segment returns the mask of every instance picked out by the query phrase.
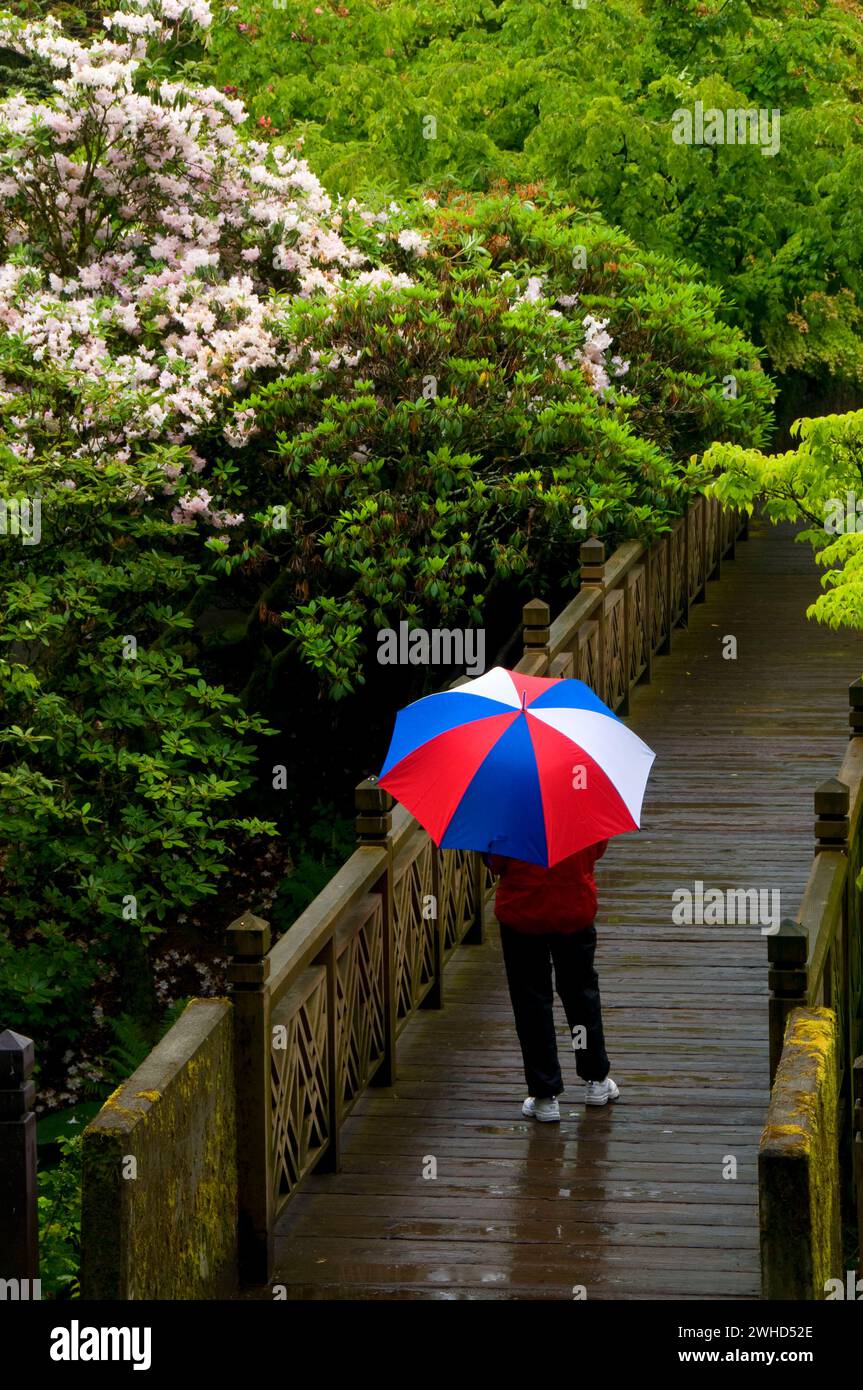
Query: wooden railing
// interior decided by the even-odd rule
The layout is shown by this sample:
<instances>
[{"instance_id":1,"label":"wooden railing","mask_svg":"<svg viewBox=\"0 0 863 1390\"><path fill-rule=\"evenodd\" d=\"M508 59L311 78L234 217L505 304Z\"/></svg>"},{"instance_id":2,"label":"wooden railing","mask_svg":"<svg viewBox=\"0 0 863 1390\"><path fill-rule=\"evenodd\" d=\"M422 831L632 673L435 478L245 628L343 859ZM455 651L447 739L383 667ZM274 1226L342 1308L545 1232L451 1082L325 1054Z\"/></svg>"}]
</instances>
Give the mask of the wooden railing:
<instances>
[{"instance_id":1,"label":"wooden railing","mask_svg":"<svg viewBox=\"0 0 863 1390\"><path fill-rule=\"evenodd\" d=\"M271 948L268 923L247 914L232 925L228 938L233 959L229 974L235 1011L240 1261L241 1278L248 1283L267 1283L271 1273L274 1224L307 1173L338 1168L340 1127L366 1085L394 1082L398 1034L418 1007L442 1007L445 963L461 943L482 941L485 906L491 885L479 856L465 850L439 851L419 824L370 778L357 788L358 848L283 937ZM648 548L638 540L624 543L606 560L603 543L589 539L580 546L580 591L552 623L548 604L536 599L524 606L524 654L515 669L528 674L582 678L613 709L625 715L634 683L650 679L654 655L670 650L673 628L683 622L745 530L745 518L699 497L668 533Z\"/></svg>"},{"instance_id":2,"label":"wooden railing","mask_svg":"<svg viewBox=\"0 0 863 1390\"><path fill-rule=\"evenodd\" d=\"M788 1018L796 1007L822 1005L836 1011L839 1040L839 1073L841 1142L846 1202L855 1200L863 1247L863 1052L863 892L859 881L863 864L863 681L857 679L850 687L850 740L838 777L822 783L814 793L816 852L796 920L784 920L777 935L768 938L769 977L770 1071L772 1085L782 1054Z\"/></svg>"}]
</instances>

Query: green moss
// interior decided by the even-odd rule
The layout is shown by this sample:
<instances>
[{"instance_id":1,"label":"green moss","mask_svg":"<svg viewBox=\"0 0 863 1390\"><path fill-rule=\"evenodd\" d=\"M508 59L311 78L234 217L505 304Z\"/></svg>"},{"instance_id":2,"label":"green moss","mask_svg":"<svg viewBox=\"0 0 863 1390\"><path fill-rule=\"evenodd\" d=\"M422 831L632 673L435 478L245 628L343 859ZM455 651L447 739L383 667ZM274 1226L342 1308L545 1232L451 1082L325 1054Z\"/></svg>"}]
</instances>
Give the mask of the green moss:
<instances>
[{"instance_id":1,"label":"green moss","mask_svg":"<svg viewBox=\"0 0 863 1390\"><path fill-rule=\"evenodd\" d=\"M85 1178L91 1220L84 1232L84 1296L89 1298L182 1299L213 1298L232 1292L236 1274L236 1125L233 1071L233 1016L225 1001L193 1001L136 1075L143 1089L119 1088L101 1113L106 1127L94 1131L95 1148ZM122 1181L120 1164L133 1145L137 1163L136 1180ZM106 1262L98 1252L107 1248L117 1253ZM195 1018L204 1004L212 1018ZM187 1051L179 1066L174 1057Z\"/></svg>"},{"instance_id":2,"label":"green moss","mask_svg":"<svg viewBox=\"0 0 863 1390\"><path fill-rule=\"evenodd\" d=\"M773 1298L823 1298L826 1279L842 1275L841 1235L839 1218L838 1105L838 1044L836 1016L832 1010L816 1007L796 1010L791 1015L761 1143L763 1163L761 1186L762 1232L766 1295Z\"/></svg>"}]
</instances>

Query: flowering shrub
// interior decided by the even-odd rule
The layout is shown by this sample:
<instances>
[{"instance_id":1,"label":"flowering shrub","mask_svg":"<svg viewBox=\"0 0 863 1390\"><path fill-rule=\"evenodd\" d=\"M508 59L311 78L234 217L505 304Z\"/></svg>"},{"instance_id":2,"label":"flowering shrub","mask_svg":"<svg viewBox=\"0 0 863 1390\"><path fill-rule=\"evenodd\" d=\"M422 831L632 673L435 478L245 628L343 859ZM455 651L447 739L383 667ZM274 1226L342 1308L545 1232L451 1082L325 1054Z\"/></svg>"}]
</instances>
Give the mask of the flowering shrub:
<instances>
[{"instance_id":1,"label":"flowering shrub","mask_svg":"<svg viewBox=\"0 0 863 1390\"><path fill-rule=\"evenodd\" d=\"M162 43L166 25L186 16L209 23L205 0L184 8L176 0L148 0L133 13L117 12L106 23L126 40L105 39L86 45L66 39L56 24L0 19L0 43L40 58L60 75L50 104L12 96L0 112L0 238L7 260L0 285L0 322L34 361L45 366L65 398L63 416L78 445L67 455L75 461L105 454L127 459L141 442L183 443L218 429L225 398L257 372L290 368L299 358L300 346L276 337L273 292L307 298L318 291L331 296L353 275L359 285L408 284L408 276L373 267L339 235L342 217L305 164L283 146L237 139L246 111L218 90L148 77L146 38ZM50 439L56 416L40 402L38 414L11 408L4 412L10 447L31 457ZM16 407L29 397L7 373L5 403ZM198 457L190 457L186 474L204 466Z\"/></svg>"},{"instance_id":2,"label":"flowering shrub","mask_svg":"<svg viewBox=\"0 0 863 1390\"><path fill-rule=\"evenodd\" d=\"M686 267L639 249L594 216L514 195L368 206L328 195L294 146L244 131L245 109L233 96L165 68L165 53L210 21L204 0L125 0L91 43L69 38L53 20L31 23L0 13L0 43L43 71L42 90L15 90L0 105L0 406L4 513L38 515L40 533L1 535L0 682L0 1010L9 1024L76 1029L97 980L115 972L124 992L147 977L147 944L166 916L214 892L234 842L274 829L257 811L266 782L254 763L267 723L249 710L297 699L298 672L334 698L357 688L374 629L402 616L478 620L500 583L573 582L575 504L608 541L661 529L686 501L680 461L715 438L756 447L764 441L771 387L746 339L720 322L721 295L697 284Z\"/></svg>"}]
</instances>

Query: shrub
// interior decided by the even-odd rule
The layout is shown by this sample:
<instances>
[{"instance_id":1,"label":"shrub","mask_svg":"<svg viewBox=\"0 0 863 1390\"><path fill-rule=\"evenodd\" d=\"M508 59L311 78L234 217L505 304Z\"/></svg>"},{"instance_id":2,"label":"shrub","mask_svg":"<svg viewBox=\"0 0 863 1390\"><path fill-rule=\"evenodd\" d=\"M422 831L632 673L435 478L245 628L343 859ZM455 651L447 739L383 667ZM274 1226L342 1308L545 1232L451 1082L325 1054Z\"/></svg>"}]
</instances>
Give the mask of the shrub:
<instances>
[{"instance_id":1,"label":"shrub","mask_svg":"<svg viewBox=\"0 0 863 1390\"><path fill-rule=\"evenodd\" d=\"M83 1135L62 1136L57 1140L61 1153L60 1162L40 1172L38 1200L40 1274L43 1294L51 1298L69 1299L79 1297L81 1193Z\"/></svg>"},{"instance_id":2,"label":"shrub","mask_svg":"<svg viewBox=\"0 0 863 1390\"><path fill-rule=\"evenodd\" d=\"M212 42L216 80L242 92L254 117L277 126L283 138L305 137L308 156L329 188L347 193L380 188L397 195L414 186L488 189L496 180L543 181L580 207L595 207L643 246L693 262L729 296L728 310L746 333L767 346L772 368L863 385L859 209L847 191L860 185L863 131L857 114L863 59L859 5L842 2L734 0L610 0L578 6L527 0L351 0L351 4L241 1L223 12ZM697 102L721 108L781 111L781 147L772 159L753 146L693 146L672 141L672 114Z\"/></svg>"}]
</instances>

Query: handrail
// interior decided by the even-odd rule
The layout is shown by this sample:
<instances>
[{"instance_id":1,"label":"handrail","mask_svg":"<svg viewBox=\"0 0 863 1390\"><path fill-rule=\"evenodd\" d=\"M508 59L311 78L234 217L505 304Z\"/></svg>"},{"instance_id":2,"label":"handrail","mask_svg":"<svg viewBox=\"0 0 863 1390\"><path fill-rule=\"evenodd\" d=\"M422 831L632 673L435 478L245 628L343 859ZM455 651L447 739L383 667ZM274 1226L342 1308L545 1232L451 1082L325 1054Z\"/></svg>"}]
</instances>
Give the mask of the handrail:
<instances>
[{"instance_id":1,"label":"handrail","mask_svg":"<svg viewBox=\"0 0 863 1390\"><path fill-rule=\"evenodd\" d=\"M361 897L369 892L380 879L386 863L386 851L372 846L360 846L336 871L324 888L295 921L292 926L269 951L270 971L270 990L275 1000L294 977L312 961L332 934L333 927L341 915L352 910Z\"/></svg>"}]
</instances>

